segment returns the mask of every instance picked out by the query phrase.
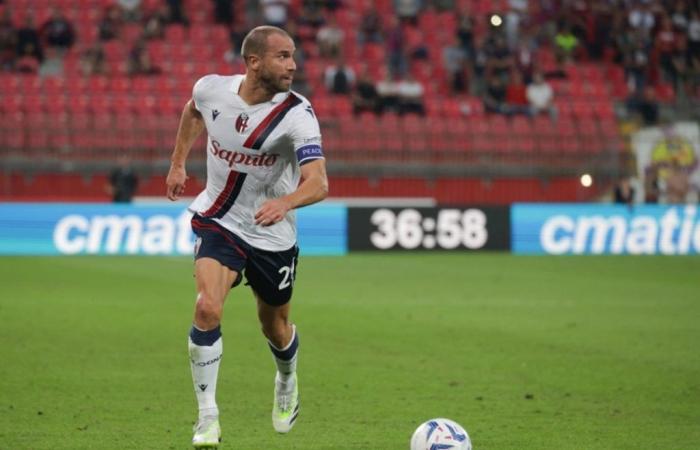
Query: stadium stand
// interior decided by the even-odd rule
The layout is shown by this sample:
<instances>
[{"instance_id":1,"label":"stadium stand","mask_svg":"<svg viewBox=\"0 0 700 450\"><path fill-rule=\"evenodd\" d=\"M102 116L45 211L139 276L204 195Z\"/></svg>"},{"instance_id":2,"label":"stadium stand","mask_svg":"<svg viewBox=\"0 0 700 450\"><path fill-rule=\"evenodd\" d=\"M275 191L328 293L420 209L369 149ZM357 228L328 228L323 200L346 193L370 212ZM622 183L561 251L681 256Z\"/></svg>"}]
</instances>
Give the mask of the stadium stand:
<instances>
[{"instance_id":1,"label":"stadium stand","mask_svg":"<svg viewBox=\"0 0 700 450\"><path fill-rule=\"evenodd\" d=\"M700 81L700 22L697 3L686 1L605 2L546 2L537 0L349 1L288 0L286 27L299 44L299 71L295 88L310 98L321 121L333 179L333 196L430 195L445 201L575 200L598 193L593 189L582 193L573 176L585 169L614 179L629 159L617 112L628 112L627 100L651 89L650 98L662 103L682 98L697 98ZM127 152L148 177L139 193L159 196L180 112L197 78L208 73L230 73L245 70L238 49L247 30L266 21L259 1L142 0L136 11L125 12L117 1L0 0L0 147L2 167L0 195L6 198L28 195L86 193L86 186L102 196L103 175L117 153ZM335 61L332 55L321 55L316 36L322 25L331 23L342 35L341 54L356 75L366 69L380 92L379 112L354 113L352 95L330 94L323 82L326 68ZM552 103L539 113L533 112L523 85L512 84L515 74L530 84L537 72L552 89ZM402 82L409 73L422 87L425 114L402 114ZM417 16L398 19L395 4L416 3ZM198 141L190 171L201 174L204 141ZM58 191L56 181L73 180L80 189ZM559 191L544 188L556 184Z\"/></svg>"}]
</instances>

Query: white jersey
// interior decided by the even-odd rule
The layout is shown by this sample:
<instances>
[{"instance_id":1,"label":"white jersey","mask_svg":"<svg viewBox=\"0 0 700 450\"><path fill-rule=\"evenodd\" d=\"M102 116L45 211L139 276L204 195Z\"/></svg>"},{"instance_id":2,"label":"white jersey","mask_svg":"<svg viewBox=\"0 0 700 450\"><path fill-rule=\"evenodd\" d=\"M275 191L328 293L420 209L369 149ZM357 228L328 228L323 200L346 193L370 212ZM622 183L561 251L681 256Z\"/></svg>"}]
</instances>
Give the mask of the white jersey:
<instances>
[{"instance_id":1,"label":"white jersey","mask_svg":"<svg viewBox=\"0 0 700 450\"><path fill-rule=\"evenodd\" d=\"M244 75L229 76L207 75L197 81L193 89L193 98L196 108L203 116L208 134L207 145L207 176L206 189L198 195L189 208L194 213L211 218L255 247L271 251L287 250L296 243L296 218L293 209L279 223L264 227L255 224L254 214L266 200L283 196L295 191L300 180L300 165L323 157L319 124L308 100L292 91L276 94L270 101L249 106L238 94Z\"/></svg>"}]
</instances>

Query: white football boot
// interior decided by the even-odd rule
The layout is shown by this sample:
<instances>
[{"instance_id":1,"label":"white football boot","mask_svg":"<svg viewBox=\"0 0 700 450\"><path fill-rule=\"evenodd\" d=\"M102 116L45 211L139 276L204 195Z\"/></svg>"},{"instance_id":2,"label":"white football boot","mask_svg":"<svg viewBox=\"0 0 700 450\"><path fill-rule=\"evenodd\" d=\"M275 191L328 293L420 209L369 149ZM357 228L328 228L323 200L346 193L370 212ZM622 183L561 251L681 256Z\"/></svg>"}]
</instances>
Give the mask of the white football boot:
<instances>
[{"instance_id":1,"label":"white football boot","mask_svg":"<svg viewBox=\"0 0 700 450\"><path fill-rule=\"evenodd\" d=\"M286 383L281 381L278 373L275 379L274 401L272 415L272 421L274 429L280 433L288 433L294 425L298 415L300 406L299 402L298 387L296 374L293 374Z\"/></svg>"},{"instance_id":2,"label":"white football boot","mask_svg":"<svg viewBox=\"0 0 700 450\"><path fill-rule=\"evenodd\" d=\"M219 421L217 416L205 416L196 423L194 427L194 435L192 442L195 449L216 449L221 441L221 433Z\"/></svg>"}]
</instances>

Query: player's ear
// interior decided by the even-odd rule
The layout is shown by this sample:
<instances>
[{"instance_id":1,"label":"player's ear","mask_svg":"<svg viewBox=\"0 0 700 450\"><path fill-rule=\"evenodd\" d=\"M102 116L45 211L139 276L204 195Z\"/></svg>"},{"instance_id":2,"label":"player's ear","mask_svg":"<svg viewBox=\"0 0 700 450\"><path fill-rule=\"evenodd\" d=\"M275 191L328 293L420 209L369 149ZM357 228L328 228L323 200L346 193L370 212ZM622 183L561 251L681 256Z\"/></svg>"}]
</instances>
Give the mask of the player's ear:
<instances>
[{"instance_id":1,"label":"player's ear","mask_svg":"<svg viewBox=\"0 0 700 450\"><path fill-rule=\"evenodd\" d=\"M258 70L260 67L261 63L261 59L258 55L252 54L247 57L247 66L251 68L253 70Z\"/></svg>"}]
</instances>

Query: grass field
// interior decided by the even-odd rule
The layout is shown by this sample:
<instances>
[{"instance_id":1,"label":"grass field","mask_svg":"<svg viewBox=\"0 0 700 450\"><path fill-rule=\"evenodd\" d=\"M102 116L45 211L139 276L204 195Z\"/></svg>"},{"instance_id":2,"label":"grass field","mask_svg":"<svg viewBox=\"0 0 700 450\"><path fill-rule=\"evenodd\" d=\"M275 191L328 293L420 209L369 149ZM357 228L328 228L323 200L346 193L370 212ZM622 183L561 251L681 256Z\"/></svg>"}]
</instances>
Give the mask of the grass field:
<instances>
[{"instance_id":1,"label":"grass field","mask_svg":"<svg viewBox=\"0 0 700 450\"><path fill-rule=\"evenodd\" d=\"M238 288L229 297L223 322L224 354L217 390L224 434L223 449L408 449L408 440L418 423L438 415L455 419L469 431L476 450L539 449L699 449L700 440L700 257L519 257L503 254L404 254L302 258L292 311L301 335L299 371L302 406L299 422L290 435L275 435L270 422L274 370L272 359L258 328L251 292ZM185 346L195 297L189 258L83 257L0 258L0 449L187 449L196 408Z\"/></svg>"}]
</instances>

